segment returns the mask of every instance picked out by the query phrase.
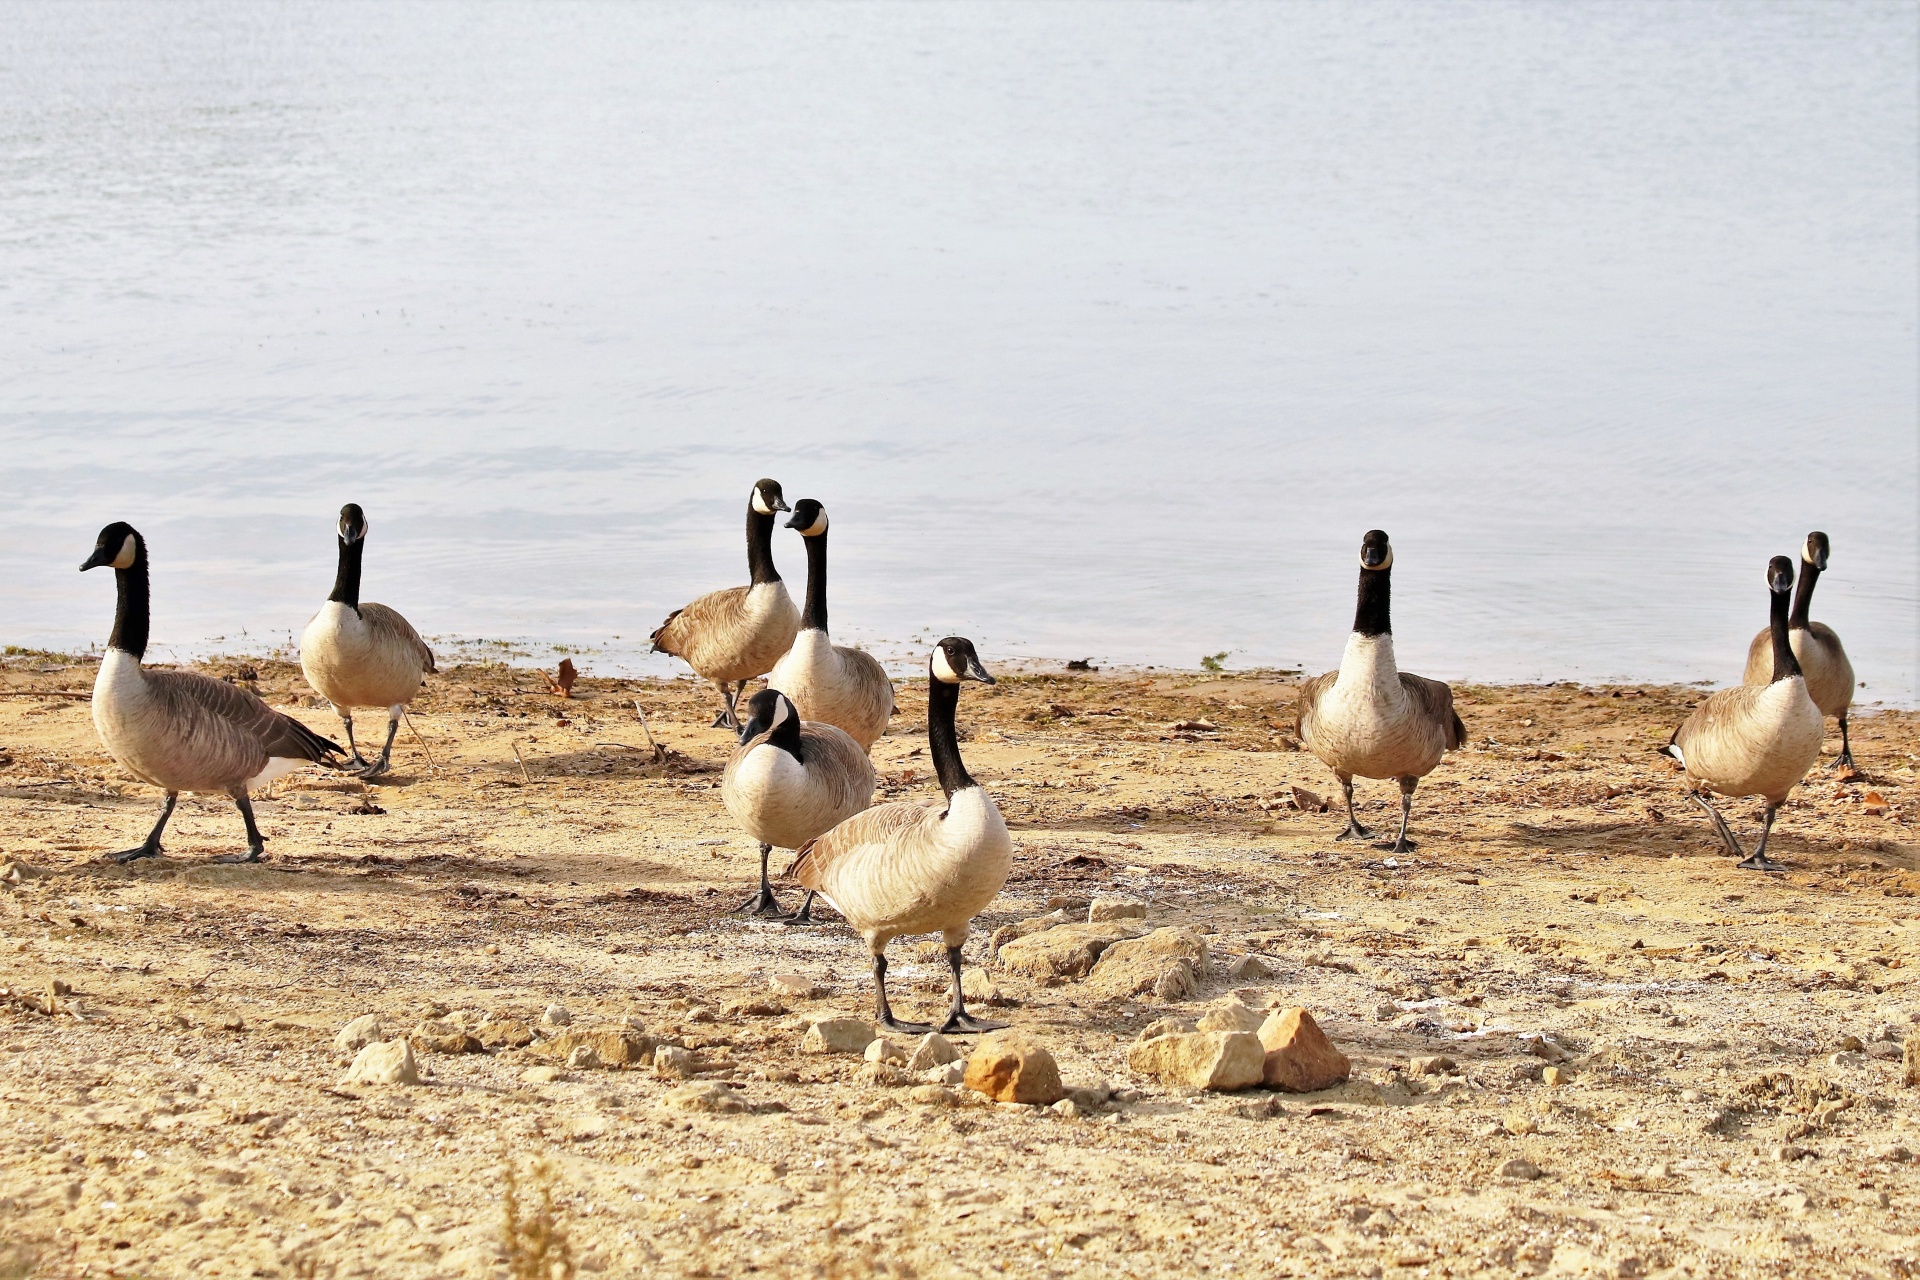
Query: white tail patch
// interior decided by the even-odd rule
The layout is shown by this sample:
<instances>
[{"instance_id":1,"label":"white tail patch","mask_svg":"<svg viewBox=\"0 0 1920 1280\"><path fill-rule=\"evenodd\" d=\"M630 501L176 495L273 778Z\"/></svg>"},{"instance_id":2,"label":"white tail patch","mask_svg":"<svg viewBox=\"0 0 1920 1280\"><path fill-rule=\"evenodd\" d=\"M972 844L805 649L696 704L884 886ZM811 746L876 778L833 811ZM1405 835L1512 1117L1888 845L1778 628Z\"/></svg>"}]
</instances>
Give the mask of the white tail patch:
<instances>
[{"instance_id":1,"label":"white tail patch","mask_svg":"<svg viewBox=\"0 0 1920 1280\"><path fill-rule=\"evenodd\" d=\"M263 771L248 779L248 790L258 789L292 772L305 761L295 758L271 757Z\"/></svg>"}]
</instances>

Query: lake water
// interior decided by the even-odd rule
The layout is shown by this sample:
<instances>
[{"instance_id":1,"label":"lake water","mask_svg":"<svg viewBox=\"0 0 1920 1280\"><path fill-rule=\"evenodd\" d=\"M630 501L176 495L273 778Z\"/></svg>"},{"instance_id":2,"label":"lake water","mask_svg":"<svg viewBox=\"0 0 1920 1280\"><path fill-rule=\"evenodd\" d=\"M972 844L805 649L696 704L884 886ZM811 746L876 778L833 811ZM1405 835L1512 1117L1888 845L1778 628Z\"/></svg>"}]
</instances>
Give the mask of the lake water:
<instances>
[{"instance_id":1,"label":"lake water","mask_svg":"<svg viewBox=\"0 0 1920 1280\"><path fill-rule=\"evenodd\" d=\"M102 523L128 518L151 539L157 656L269 644L299 630L331 584L335 511L355 499L371 516L366 589L435 635L593 646L589 669L670 672L643 644L663 614L703 590L745 580L741 518L750 481L769 474L832 513L834 631L898 658L947 631L973 635L986 655L1146 664L1332 666L1349 625L1359 535L1377 525L1395 538L1398 649L1409 668L1442 678L1732 680L1766 614L1763 563L1821 527L1835 547L1814 611L1844 635L1871 700L1915 701L1917 451L1915 2L943 4L0 3L0 640L74 648L106 636L111 584L75 571ZM801 544L782 529L775 552L799 594Z\"/></svg>"}]
</instances>

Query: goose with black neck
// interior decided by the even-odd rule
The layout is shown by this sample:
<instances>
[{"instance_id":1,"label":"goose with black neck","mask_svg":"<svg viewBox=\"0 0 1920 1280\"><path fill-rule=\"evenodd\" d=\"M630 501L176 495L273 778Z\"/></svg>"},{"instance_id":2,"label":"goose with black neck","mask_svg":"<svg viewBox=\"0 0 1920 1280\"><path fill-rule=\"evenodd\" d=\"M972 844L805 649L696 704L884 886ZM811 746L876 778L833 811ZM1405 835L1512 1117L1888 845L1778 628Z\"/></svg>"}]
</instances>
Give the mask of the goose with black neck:
<instances>
[{"instance_id":1,"label":"goose with black neck","mask_svg":"<svg viewBox=\"0 0 1920 1280\"><path fill-rule=\"evenodd\" d=\"M150 589L145 538L123 521L105 526L81 571L110 566L116 573L117 605L113 628L94 687L92 710L97 733L111 756L139 780L163 789L167 795L158 819L144 843L111 856L120 863L162 854L161 838L181 792L224 793L233 799L245 824L248 852L214 859L231 863L258 861L264 854L264 841L251 806L249 791L310 761L332 765L343 749L236 685L191 672L145 670L142 664L150 628Z\"/></svg>"},{"instance_id":2,"label":"goose with black neck","mask_svg":"<svg viewBox=\"0 0 1920 1280\"><path fill-rule=\"evenodd\" d=\"M1407 837L1412 799L1420 778L1434 770L1446 752L1465 746L1466 728L1455 710L1449 685L1398 670L1390 614L1393 549L1385 531L1371 530L1361 543L1355 620L1339 668L1303 683L1297 701L1296 731L1303 745L1335 772L1344 796L1348 823L1336 840L1365 840L1374 834L1356 818L1353 805L1353 777L1398 780L1401 796L1399 836L1387 847L1398 854L1416 847Z\"/></svg>"},{"instance_id":3,"label":"goose with black neck","mask_svg":"<svg viewBox=\"0 0 1920 1280\"><path fill-rule=\"evenodd\" d=\"M1788 619L1789 639L1807 686L1808 694L1824 716L1836 716L1841 734L1841 751L1833 766L1837 768L1852 768L1848 714L1856 686L1855 673L1840 638L1828 624L1810 621L1810 604L1815 585L1828 566L1831 545L1827 533L1815 531L1808 534L1802 552L1800 571ZM1773 642L1770 628L1757 632L1750 645L1743 681L1745 685L1767 685L1773 680Z\"/></svg>"},{"instance_id":4,"label":"goose with black neck","mask_svg":"<svg viewBox=\"0 0 1920 1280\"><path fill-rule=\"evenodd\" d=\"M799 626L799 615L774 563L771 546L775 513L790 510L776 481L762 477L750 491L746 522L749 585L710 592L671 614L651 635L652 650L680 657L700 676L717 684L724 705L713 726L738 730L737 703L748 681L768 673L791 646Z\"/></svg>"},{"instance_id":5,"label":"goose with black neck","mask_svg":"<svg viewBox=\"0 0 1920 1280\"><path fill-rule=\"evenodd\" d=\"M918 1033L932 1028L896 1019L886 995L886 947L895 936L940 933L952 974L952 1001L941 1031L970 1034L999 1028L973 1017L965 1009L962 986L962 950L973 918L1000 893L1011 867L1012 846L1006 824L991 795L971 777L960 754L956 714L961 683L969 680L993 684L970 640L948 636L930 655L927 730L932 761L947 803L940 810L900 801L877 806L846 820L804 847L789 873L804 887L825 897L867 942L874 972L876 1018L886 1026Z\"/></svg>"},{"instance_id":6,"label":"goose with black neck","mask_svg":"<svg viewBox=\"0 0 1920 1280\"><path fill-rule=\"evenodd\" d=\"M798 500L787 526L802 533L808 556L807 588L801 625L791 647L769 674L768 685L790 696L805 721L838 726L866 751L883 735L894 708L893 688L880 662L862 650L832 643L827 629L827 562L828 516L822 504L811 498Z\"/></svg>"},{"instance_id":7,"label":"goose with black neck","mask_svg":"<svg viewBox=\"0 0 1920 1280\"><path fill-rule=\"evenodd\" d=\"M722 778L722 799L729 812L760 845L760 880L758 893L739 908L794 924L811 924L811 891L800 911L788 917L777 901L769 880L769 859L772 848L797 849L869 806L878 777L866 751L844 731L832 725L804 721L791 698L772 688L755 693L747 704L748 718Z\"/></svg>"},{"instance_id":8,"label":"goose with black neck","mask_svg":"<svg viewBox=\"0 0 1920 1280\"><path fill-rule=\"evenodd\" d=\"M1713 693L1674 731L1665 751L1685 769L1688 798L1704 810L1739 868L1775 872L1787 869L1767 856L1766 849L1778 809L1818 760L1824 734L1824 719L1810 695L1791 638L1789 594L1794 586L1793 563L1786 556L1775 556L1768 564L1770 677L1766 684L1747 684ZM1760 796L1765 805L1761 836L1753 854L1747 856L1724 819L1706 797L1709 792L1732 798Z\"/></svg>"},{"instance_id":9,"label":"goose with black neck","mask_svg":"<svg viewBox=\"0 0 1920 1280\"><path fill-rule=\"evenodd\" d=\"M348 502L341 510L337 526L337 571L332 593L304 630L300 644L300 662L308 683L332 704L345 727L352 770L365 779L387 772L399 722L423 685L425 676L437 670L432 650L403 615L388 606L360 600L362 564L369 524L360 505ZM369 763L360 755L355 739L352 715L354 707L385 708L388 721L385 742L377 759Z\"/></svg>"}]
</instances>

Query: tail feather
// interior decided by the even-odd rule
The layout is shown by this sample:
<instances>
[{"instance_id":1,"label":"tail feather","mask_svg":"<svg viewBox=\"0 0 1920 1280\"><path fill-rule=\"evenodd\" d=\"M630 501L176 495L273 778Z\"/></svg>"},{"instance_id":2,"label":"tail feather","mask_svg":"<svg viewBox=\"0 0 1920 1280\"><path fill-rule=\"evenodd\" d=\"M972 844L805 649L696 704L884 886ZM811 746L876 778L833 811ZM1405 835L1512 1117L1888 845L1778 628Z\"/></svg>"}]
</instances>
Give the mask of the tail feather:
<instances>
[{"instance_id":1,"label":"tail feather","mask_svg":"<svg viewBox=\"0 0 1920 1280\"><path fill-rule=\"evenodd\" d=\"M1464 747L1467 741L1467 728L1457 712L1451 713L1448 748L1456 750Z\"/></svg>"},{"instance_id":2,"label":"tail feather","mask_svg":"<svg viewBox=\"0 0 1920 1280\"><path fill-rule=\"evenodd\" d=\"M281 715L294 739L303 749L303 758L315 762L330 763L328 757L335 756L345 759L347 752L340 745L314 731L293 717Z\"/></svg>"},{"instance_id":3,"label":"tail feather","mask_svg":"<svg viewBox=\"0 0 1920 1280\"><path fill-rule=\"evenodd\" d=\"M651 652L673 653L663 646L661 638L666 631L681 614L682 609L676 609L650 634Z\"/></svg>"}]
</instances>

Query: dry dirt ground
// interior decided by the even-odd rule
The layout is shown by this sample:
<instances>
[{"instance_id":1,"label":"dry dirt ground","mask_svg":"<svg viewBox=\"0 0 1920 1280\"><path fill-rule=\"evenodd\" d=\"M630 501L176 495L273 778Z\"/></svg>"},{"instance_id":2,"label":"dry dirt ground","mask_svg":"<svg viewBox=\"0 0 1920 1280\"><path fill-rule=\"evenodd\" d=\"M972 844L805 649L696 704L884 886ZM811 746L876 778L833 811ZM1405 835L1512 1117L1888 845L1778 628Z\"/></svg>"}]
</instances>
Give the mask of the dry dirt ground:
<instances>
[{"instance_id":1,"label":"dry dirt ground","mask_svg":"<svg viewBox=\"0 0 1920 1280\"><path fill-rule=\"evenodd\" d=\"M807 931L730 915L757 864L719 802L728 735L708 727L714 696L689 682L584 680L564 703L530 670L468 665L433 678L412 718L433 759L404 731L392 776L371 788L316 769L283 782L259 806L271 861L252 867L208 862L241 847L239 820L224 799L182 801L163 859L121 868L102 858L143 838L159 797L124 777L95 742L86 701L87 661L23 654L0 670L0 1028L0 1276L502 1276L506 1274L940 1276L1912 1275L1920 1271L1920 1088L1902 1087L1899 1044L1920 1029L1920 848L1913 829L1920 716L1862 713L1854 725L1859 777L1819 771L1783 813L1773 848L1793 869L1779 877L1736 871L1655 751L1698 693L1684 688L1463 687L1470 742L1419 789L1414 856L1331 842L1337 816L1287 807L1295 785L1331 794L1332 778L1290 742L1291 680L1270 675L1027 674L963 693L965 754L1014 827L1016 870L968 946L977 965L995 928L1095 894L1145 899L1149 920L1207 930L1217 975L1194 1000L1099 1002L1072 982L1043 988L987 966L1005 1017L1050 1047L1068 1084L1121 1091L1081 1116L875 1083L860 1058L800 1055L807 1016L867 1013L872 991L860 943L838 922ZM1255 1006L1304 1004L1355 1062L1349 1084L1317 1095L1192 1093L1129 1074L1134 1030L1165 1014L1195 1015L1236 987ZM539 1048L422 1054L419 1086L348 1085L334 1033L359 1014L442 1035L539 1016L557 1003L579 1028L626 1025L691 1048L739 1109L684 1112L649 1065L540 1072ZM924 684L912 682L876 755L889 797L937 797L924 754ZM243 678L326 734L339 728L285 663L219 661L205 669ZM938 949L895 943L896 1007L925 1016L945 1000ZM1392 786L1364 785L1367 821L1393 816ZM1223 976L1244 955L1264 956L1272 976L1251 982ZM818 984L811 998L774 996L781 974ZM1456 1069L1415 1076L1411 1061L1436 1054ZM1756 806L1734 803L1736 827L1752 832ZM510 1179L519 1227L502 1230Z\"/></svg>"}]
</instances>

